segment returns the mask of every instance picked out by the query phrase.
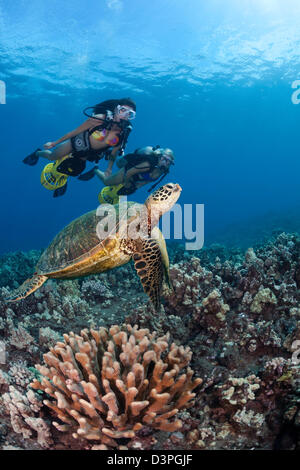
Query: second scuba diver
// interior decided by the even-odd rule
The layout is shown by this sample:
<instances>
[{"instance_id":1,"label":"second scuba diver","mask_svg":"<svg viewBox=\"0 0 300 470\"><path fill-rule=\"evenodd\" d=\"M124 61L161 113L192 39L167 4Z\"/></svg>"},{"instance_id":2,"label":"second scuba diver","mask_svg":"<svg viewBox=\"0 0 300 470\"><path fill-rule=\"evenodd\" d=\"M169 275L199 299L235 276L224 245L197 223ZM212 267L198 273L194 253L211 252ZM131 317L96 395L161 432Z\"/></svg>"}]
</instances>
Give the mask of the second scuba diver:
<instances>
[{"instance_id":1,"label":"second scuba diver","mask_svg":"<svg viewBox=\"0 0 300 470\"><path fill-rule=\"evenodd\" d=\"M116 164L121 169L116 173L110 176L96 167L90 172L87 179L84 174L78 178L82 180L90 179L95 174L105 185L99 196L99 203L108 202L113 204L117 202L120 195L131 195L139 188L150 183L154 183L149 190L150 192L168 173L171 165L174 164L174 155L172 150L168 148L164 148L148 146L136 150L132 153L126 155L116 160Z\"/></svg>"},{"instance_id":2,"label":"second scuba diver","mask_svg":"<svg viewBox=\"0 0 300 470\"><path fill-rule=\"evenodd\" d=\"M85 122L75 129L54 142L49 142L44 145L45 150L38 149L23 160L24 163L33 166L38 162L39 156L55 162L46 166L42 174L41 182L48 189L54 189L54 198L64 194L67 188L67 176L79 176L84 170L86 166L86 161L97 162L105 156L109 160L109 164L105 174L110 174L115 159L118 154L123 155L127 140L133 126L128 122L135 118L136 112L136 105L134 101L129 98L124 98L120 99L107 100L89 108L85 108L84 113L88 118ZM93 108L93 115L88 114L87 110Z\"/></svg>"}]
</instances>

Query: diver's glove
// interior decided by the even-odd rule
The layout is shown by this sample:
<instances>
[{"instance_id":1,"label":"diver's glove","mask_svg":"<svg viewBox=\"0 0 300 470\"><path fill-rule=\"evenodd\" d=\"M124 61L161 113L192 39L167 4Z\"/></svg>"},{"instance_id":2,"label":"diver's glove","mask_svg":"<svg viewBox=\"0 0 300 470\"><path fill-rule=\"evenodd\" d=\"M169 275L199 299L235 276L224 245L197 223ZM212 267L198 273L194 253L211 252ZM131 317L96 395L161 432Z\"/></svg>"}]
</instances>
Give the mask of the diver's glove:
<instances>
[{"instance_id":1,"label":"diver's glove","mask_svg":"<svg viewBox=\"0 0 300 470\"><path fill-rule=\"evenodd\" d=\"M36 154L36 152L42 150L39 148L32 153L23 159L23 163L27 164L28 165L33 166L37 163L39 158Z\"/></svg>"},{"instance_id":2,"label":"diver's glove","mask_svg":"<svg viewBox=\"0 0 300 470\"><path fill-rule=\"evenodd\" d=\"M87 181L93 178L95 174L95 170L98 169L98 166L96 165L89 171L82 174L78 177L78 179L83 181Z\"/></svg>"}]
</instances>

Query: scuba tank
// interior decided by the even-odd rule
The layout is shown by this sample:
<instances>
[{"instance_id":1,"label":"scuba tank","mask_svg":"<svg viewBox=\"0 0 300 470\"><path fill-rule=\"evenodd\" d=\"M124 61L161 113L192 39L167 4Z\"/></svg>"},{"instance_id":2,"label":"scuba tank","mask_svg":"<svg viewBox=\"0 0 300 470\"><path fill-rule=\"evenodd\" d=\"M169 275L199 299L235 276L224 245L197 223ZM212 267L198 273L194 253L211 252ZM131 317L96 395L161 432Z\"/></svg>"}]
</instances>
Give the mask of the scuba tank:
<instances>
[{"instance_id":1,"label":"scuba tank","mask_svg":"<svg viewBox=\"0 0 300 470\"><path fill-rule=\"evenodd\" d=\"M116 165L117 163L118 168L124 168L124 165L125 167L131 158L132 161L132 155L151 155L153 152L153 148L155 147L151 147L149 144L147 147L138 148L132 153L122 156L116 160ZM139 160L140 159L135 160L138 162Z\"/></svg>"},{"instance_id":2,"label":"scuba tank","mask_svg":"<svg viewBox=\"0 0 300 470\"><path fill-rule=\"evenodd\" d=\"M133 154L135 157L136 155L141 156L150 156L160 147L158 146L154 146L156 147L150 146L140 148L136 149L133 153L122 156L116 160L116 163L119 168L122 168L126 166L129 162L130 161L134 162L135 164L139 163L140 159L137 158L135 159L132 158Z\"/></svg>"}]
</instances>

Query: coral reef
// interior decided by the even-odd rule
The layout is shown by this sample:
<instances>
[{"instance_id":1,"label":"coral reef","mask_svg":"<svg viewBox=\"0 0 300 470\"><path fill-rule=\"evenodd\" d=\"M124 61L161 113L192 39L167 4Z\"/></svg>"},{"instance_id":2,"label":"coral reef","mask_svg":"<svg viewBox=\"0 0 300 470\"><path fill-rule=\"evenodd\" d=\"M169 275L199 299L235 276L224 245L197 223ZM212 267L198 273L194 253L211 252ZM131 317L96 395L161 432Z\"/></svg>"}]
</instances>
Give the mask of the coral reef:
<instances>
[{"instance_id":1,"label":"coral reef","mask_svg":"<svg viewBox=\"0 0 300 470\"><path fill-rule=\"evenodd\" d=\"M74 281L49 281L31 296L16 304L6 304L0 300L0 448L45 449L97 449L104 445L112 447L112 443L134 449L300 449L300 240L297 234L278 233L266 243L250 247L245 251L216 244L198 251L186 252L181 244L173 243L168 247L171 263L170 272L174 293L166 292L163 306L157 314L153 313L131 264L100 275ZM181 420L182 426L172 431L164 431L144 421L143 409L136 416L136 421L123 411L125 393L116 388L113 376L109 379L111 392L104 387L97 392L99 400L109 393L115 394L119 412L110 413L107 403L101 418L105 425L93 429L93 416L88 415L89 406L75 409L82 424L63 408L58 408L62 416L68 416L70 423L64 422L51 407L67 402L73 410L73 399L66 384L61 394L66 393L64 399L56 397L56 386L45 373L44 380L33 365L41 362L43 356L57 358L56 364L70 363L70 369L65 365L61 367L68 373L77 366L81 374L76 384L72 377L64 376L70 387L76 387L78 400L91 404L90 387L85 391L81 382L89 383L88 374L75 355L88 353L78 351L69 359L63 358L57 349L64 351L73 344L97 342L90 331L106 331L109 337L120 334L111 329L113 325L138 325L136 331L147 330L157 333L152 344L169 334L168 343L182 344L185 352L188 347L193 353L190 366L203 383L196 391L192 406L187 409L179 409L170 420L173 424ZM2 272L6 273L2 280L1 297L5 295L7 287L14 287L14 267L18 284L24 280L34 263L29 254L22 256L23 267L17 262L17 255L9 254L3 261ZM134 432L134 436L121 441L103 433L110 442L102 443L103 427L114 432ZM29 384L33 379L40 384L49 379L49 392L35 392L35 403ZM89 423L94 433L102 432L100 439L86 439ZM120 379L126 386L130 371L121 368ZM50 423L54 420L60 426L70 426L70 432L62 432ZM121 351L110 338L107 344L111 341L119 364ZM54 381L56 366L47 363L43 370L49 369ZM114 428L112 418L116 424L123 414L124 429ZM71 330L75 333L68 335L68 344L64 333ZM109 364L105 370L116 370ZM152 401L145 396L139 401ZM101 358L110 361L103 352ZM63 370L60 374L57 380L62 380Z\"/></svg>"}]
</instances>

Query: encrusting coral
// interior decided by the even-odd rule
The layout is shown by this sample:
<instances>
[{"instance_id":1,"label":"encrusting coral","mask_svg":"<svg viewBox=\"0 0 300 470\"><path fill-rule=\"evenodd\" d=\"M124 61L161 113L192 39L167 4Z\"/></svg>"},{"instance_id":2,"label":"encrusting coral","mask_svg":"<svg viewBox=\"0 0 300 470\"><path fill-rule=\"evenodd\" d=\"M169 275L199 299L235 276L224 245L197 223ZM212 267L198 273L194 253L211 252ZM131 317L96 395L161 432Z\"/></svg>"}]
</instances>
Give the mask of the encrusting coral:
<instances>
[{"instance_id":1,"label":"encrusting coral","mask_svg":"<svg viewBox=\"0 0 300 470\"><path fill-rule=\"evenodd\" d=\"M70 431L74 437L100 441L101 445L97 445L97 449L118 448L118 439L124 438L129 440L135 437L135 433L145 425L157 429L171 432L180 429L182 422L174 417L179 410L192 406L195 395L192 390L202 383L201 378L192 380L193 372L188 366L192 356L191 349L169 343L169 334L156 338L156 334L127 324L120 327L115 325L109 328L82 330L80 336L72 333L64 335L64 342L59 342L43 357L47 366L39 365L35 366L42 376L41 382L35 379L31 385L33 389L44 391L50 398L43 403L52 410L63 424L54 421L53 425L60 431Z\"/></svg>"}]
</instances>

